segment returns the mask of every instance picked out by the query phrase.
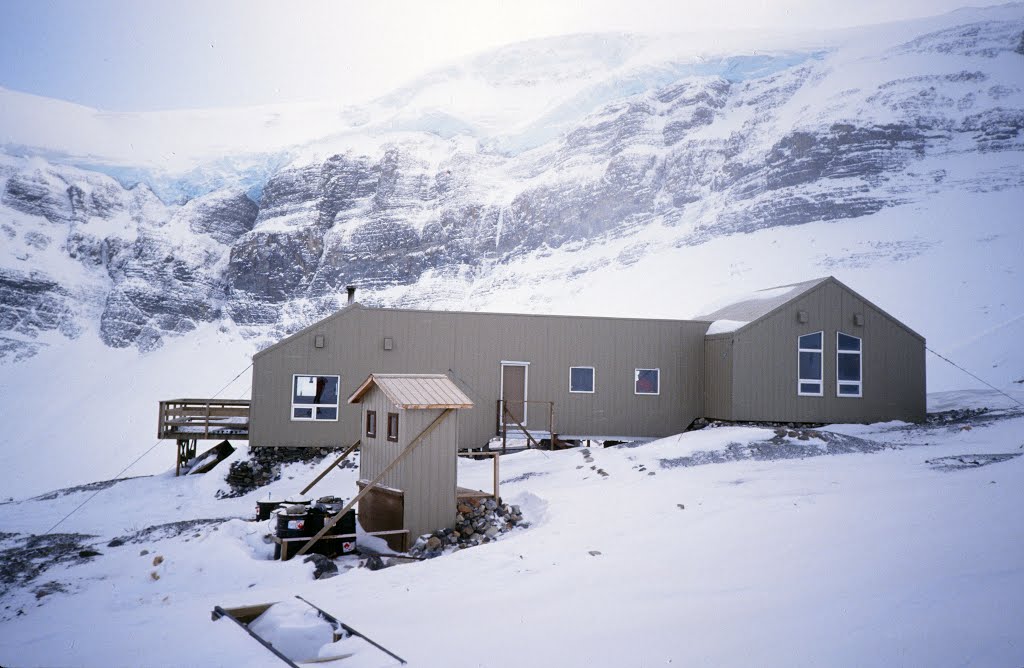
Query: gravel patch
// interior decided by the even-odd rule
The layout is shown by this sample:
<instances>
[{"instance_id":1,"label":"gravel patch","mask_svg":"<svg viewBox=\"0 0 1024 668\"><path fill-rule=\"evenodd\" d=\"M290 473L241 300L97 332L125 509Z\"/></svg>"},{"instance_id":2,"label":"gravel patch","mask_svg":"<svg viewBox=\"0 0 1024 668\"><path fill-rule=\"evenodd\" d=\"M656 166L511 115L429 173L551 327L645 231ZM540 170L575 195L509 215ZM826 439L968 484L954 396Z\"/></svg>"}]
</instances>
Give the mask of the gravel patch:
<instances>
[{"instance_id":1,"label":"gravel patch","mask_svg":"<svg viewBox=\"0 0 1024 668\"><path fill-rule=\"evenodd\" d=\"M1023 453L1009 453L1005 454L978 454L947 456L925 461L937 470L949 472L976 468L1006 461L1019 457Z\"/></svg>"},{"instance_id":2,"label":"gravel patch","mask_svg":"<svg viewBox=\"0 0 1024 668\"><path fill-rule=\"evenodd\" d=\"M729 443L723 450L701 451L682 457L658 460L661 468L668 469L743 460L754 460L761 461L804 458L817 456L875 452L894 448L890 445L857 437L813 429L791 429L779 427L772 439L743 443Z\"/></svg>"}]
</instances>

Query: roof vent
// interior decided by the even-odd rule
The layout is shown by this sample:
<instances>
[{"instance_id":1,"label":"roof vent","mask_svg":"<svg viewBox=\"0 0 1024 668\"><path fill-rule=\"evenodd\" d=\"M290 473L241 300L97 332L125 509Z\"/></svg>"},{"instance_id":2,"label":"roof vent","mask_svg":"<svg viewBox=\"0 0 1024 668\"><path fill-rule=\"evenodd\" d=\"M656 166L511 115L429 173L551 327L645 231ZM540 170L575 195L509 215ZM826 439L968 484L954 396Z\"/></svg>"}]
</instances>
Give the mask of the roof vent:
<instances>
[{"instance_id":1,"label":"roof vent","mask_svg":"<svg viewBox=\"0 0 1024 668\"><path fill-rule=\"evenodd\" d=\"M347 305L352 305L355 301L356 285L349 285L345 287L347 294Z\"/></svg>"}]
</instances>

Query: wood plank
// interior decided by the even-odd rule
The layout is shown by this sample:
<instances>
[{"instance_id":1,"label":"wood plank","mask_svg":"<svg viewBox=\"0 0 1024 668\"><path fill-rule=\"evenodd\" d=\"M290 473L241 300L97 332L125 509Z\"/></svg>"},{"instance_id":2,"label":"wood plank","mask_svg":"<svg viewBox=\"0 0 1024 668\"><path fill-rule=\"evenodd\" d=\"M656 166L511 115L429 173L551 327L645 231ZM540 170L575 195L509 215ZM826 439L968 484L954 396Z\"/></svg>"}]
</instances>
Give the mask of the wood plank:
<instances>
[{"instance_id":1,"label":"wood plank","mask_svg":"<svg viewBox=\"0 0 1024 668\"><path fill-rule=\"evenodd\" d=\"M206 416L207 412L205 407L181 407L177 408L164 408L163 415L167 417L176 417L189 416L193 417ZM208 412L209 416L220 417L246 417L251 413L247 407L211 407Z\"/></svg>"},{"instance_id":2,"label":"wood plank","mask_svg":"<svg viewBox=\"0 0 1024 668\"><path fill-rule=\"evenodd\" d=\"M384 536L404 534L408 534L410 530L404 529L393 530L366 532L362 535L379 536ZM310 540L307 537L281 538L271 534L272 541L279 544L299 542ZM320 539L327 541L332 540L357 538L357 534L354 533L350 534L335 534L327 535Z\"/></svg>"},{"instance_id":3,"label":"wood plank","mask_svg":"<svg viewBox=\"0 0 1024 668\"><path fill-rule=\"evenodd\" d=\"M459 487L456 495L457 499L493 498L493 494L480 490L475 490Z\"/></svg>"},{"instance_id":4,"label":"wood plank","mask_svg":"<svg viewBox=\"0 0 1024 668\"><path fill-rule=\"evenodd\" d=\"M225 611L244 623L248 623L252 621L257 617L267 611L275 603L267 603L265 604L256 604L247 606L243 606L231 608L223 608Z\"/></svg>"},{"instance_id":5,"label":"wood plank","mask_svg":"<svg viewBox=\"0 0 1024 668\"><path fill-rule=\"evenodd\" d=\"M315 478L300 492L300 496L305 494L313 487L317 484L330 472L349 456L361 443L361 439L359 439L350 446L335 460Z\"/></svg>"},{"instance_id":6,"label":"wood plank","mask_svg":"<svg viewBox=\"0 0 1024 668\"><path fill-rule=\"evenodd\" d=\"M193 398L187 398L183 399L174 399L164 400L164 403L171 404L183 404L204 405L208 403L212 405L218 405L229 406L234 405L238 406L251 404L251 400L247 399L217 399Z\"/></svg>"},{"instance_id":7,"label":"wood plank","mask_svg":"<svg viewBox=\"0 0 1024 668\"><path fill-rule=\"evenodd\" d=\"M505 413L526 436L529 441L535 445L533 446L539 449L540 447L539 443L535 440L528 430L522 425L508 409L507 404L505 408ZM526 403L524 402L518 402L521 403Z\"/></svg>"},{"instance_id":8,"label":"wood plank","mask_svg":"<svg viewBox=\"0 0 1024 668\"><path fill-rule=\"evenodd\" d=\"M214 427L230 427L238 425L247 425L249 422L231 422L221 419L196 419L192 420L168 420L163 423L167 426L191 426L200 427L206 425Z\"/></svg>"},{"instance_id":9,"label":"wood plank","mask_svg":"<svg viewBox=\"0 0 1024 668\"><path fill-rule=\"evenodd\" d=\"M404 490L400 490L380 485L377 485L375 488L378 493L382 493L404 498ZM369 484L369 481L365 479L361 479L357 481L357 486L361 489Z\"/></svg>"},{"instance_id":10,"label":"wood plank","mask_svg":"<svg viewBox=\"0 0 1024 668\"><path fill-rule=\"evenodd\" d=\"M244 431L233 432L229 431L219 431L206 436L201 432L188 432L170 431L160 435L160 440L219 440L240 441L249 439L248 432Z\"/></svg>"}]
</instances>

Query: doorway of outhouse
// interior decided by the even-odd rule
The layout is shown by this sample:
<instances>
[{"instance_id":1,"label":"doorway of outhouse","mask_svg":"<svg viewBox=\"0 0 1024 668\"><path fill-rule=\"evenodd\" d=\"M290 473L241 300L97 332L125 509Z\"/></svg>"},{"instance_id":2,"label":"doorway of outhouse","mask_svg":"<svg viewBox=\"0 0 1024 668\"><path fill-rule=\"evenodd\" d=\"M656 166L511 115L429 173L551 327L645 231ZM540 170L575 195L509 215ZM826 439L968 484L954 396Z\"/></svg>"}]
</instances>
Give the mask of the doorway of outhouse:
<instances>
[{"instance_id":1,"label":"doorway of outhouse","mask_svg":"<svg viewBox=\"0 0 1024 668\"><path fill-rule=\"evenodd\" d=\"M523 426L527 425L527 397L529 362L513 361L501 361L501 370L500 397L502 408L500 416L502 426L507 419L517 421Z\"/></svg>"}]
</instances>

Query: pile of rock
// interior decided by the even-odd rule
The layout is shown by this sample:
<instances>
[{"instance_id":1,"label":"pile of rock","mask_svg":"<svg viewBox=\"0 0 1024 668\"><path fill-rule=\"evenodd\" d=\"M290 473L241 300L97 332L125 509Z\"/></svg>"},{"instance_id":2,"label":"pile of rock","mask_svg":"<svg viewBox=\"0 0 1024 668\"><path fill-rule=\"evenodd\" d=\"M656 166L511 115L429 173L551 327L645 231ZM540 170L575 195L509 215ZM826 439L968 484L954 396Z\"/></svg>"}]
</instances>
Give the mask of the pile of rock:
<instances>
[{"instance_id":1,"label":"pile of rock","mask_svg":"<svg viewBox=\"0 0 1024 668\"><path fill-rule=\"evenodd\" d=\"M241 496L280 478L282 464L297 462L313 463L319 461L330 455L336 456L336 449L320 448L251 447L248 458L232 463L225 479L231 490L218 492L218 498L231 498ZM355 453L342 463L342 468L358 466L353 460L358 455Z\"/></svg>"},{"instance_id":2,"label":"pile of rock","mask_svg":"<svg viewBox=\"0 0 1024 668\"><path fill-rule=\"evenodd\" d=\"M439 556L447 549L457 550L475 546L496 540L498 536L518 526L526 527L521 511L518 506L499 503L492 498L465 500L458 505L454 528L445 528L420 537L409 551L409 555L428 558Z\"/></svg>"}]
</instances>

